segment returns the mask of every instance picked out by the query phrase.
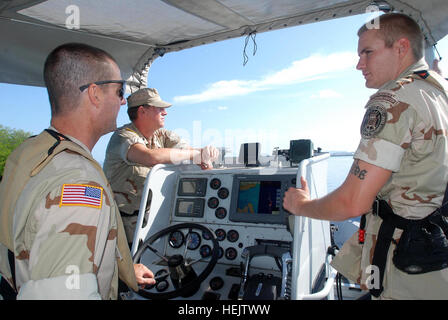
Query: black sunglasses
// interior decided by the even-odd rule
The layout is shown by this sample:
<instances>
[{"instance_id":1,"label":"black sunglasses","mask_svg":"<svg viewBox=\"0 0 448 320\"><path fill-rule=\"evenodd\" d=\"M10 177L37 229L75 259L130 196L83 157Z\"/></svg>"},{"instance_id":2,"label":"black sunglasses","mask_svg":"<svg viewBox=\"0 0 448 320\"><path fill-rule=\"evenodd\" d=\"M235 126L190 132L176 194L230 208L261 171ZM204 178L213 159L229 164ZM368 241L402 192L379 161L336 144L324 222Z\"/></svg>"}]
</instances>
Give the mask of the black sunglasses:
<instances>
[{"instance_id":1,"label":"black sunglasses","mask_svg":"<svg viewBox=\"0 0 448 320\"><path fill-rule=\"evenodd\" d=\"M86 89L92 84L100 85L112 83L121 83L122 85L118 93L119 98L123 98L126 90L126 80L105 80L103 81L99 81L91 83L89 83L80 87L79 86L80 91L84 91Z\"/></svg>"}]
</instances>

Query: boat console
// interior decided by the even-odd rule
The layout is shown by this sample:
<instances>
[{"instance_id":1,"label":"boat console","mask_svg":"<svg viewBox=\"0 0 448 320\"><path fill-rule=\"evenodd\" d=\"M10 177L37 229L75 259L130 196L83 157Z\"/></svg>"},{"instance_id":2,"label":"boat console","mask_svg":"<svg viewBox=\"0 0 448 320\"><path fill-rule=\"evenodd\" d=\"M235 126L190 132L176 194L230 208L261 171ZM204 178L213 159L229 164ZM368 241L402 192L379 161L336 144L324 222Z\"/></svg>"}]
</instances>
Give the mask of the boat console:
<instances>
[{"instance_id":1,"label":"boat console","mask_svg":"<svg viewBox=\"0 0 448 320\"><path fill-rule=\"evenodd\" d=\"M256 300L297 299L312 295L322 290L331 275L327 250L331 245L329 223L291 216L282 206L284 193L290 187L295 187L301 174L305 174L310 183L312 196L321 196L326 193L326 154L304 161L304 167L242 167L218 168L202 171L197 165L156 165L146 179L132 250L134 261L144 264L155 273L156 285L122 295L127 299L165 299Z\"/></svg>"}]
</instances>

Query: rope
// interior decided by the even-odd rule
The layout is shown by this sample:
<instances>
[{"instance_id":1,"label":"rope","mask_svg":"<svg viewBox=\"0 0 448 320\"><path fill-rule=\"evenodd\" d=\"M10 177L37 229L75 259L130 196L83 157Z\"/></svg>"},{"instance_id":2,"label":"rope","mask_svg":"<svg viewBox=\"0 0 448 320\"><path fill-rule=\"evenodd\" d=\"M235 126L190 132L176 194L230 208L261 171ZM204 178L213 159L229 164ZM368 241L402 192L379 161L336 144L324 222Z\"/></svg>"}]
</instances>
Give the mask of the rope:
<instances>
[{"instance_id":1,"label":"rope","mask_svg":"<svg viewBox=\"0 0 448 320\"><path fill-rule=\"evenodd\" d=\"M249 32L245 39L245 43L243 51L243 65L244 67L247 63L249 59L246 53L247 46L250 38L251 40L252 38L253 46L253 56L254 56L257 50L257 46L255 38L256 38L256 30Z\"/></svg>"}]
</instances>

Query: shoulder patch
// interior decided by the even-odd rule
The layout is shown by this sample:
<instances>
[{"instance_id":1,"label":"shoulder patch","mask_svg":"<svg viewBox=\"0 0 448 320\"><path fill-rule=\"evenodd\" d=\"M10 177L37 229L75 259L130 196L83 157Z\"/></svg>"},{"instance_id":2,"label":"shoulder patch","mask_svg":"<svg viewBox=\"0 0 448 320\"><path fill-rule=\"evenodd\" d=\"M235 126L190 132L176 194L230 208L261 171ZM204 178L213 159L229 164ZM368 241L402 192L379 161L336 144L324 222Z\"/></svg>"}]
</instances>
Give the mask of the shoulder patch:
<instances>
[{"instance_id":1,"label":"shoulder patch","mask_svg":"<svg viewBox=\"0 0 448 320\"><path fill-rule=\"evenodd\" d=\"M102 208L102 202L103 188L95 186L80 184L64 184L62 188L61 201L60 199L59 207L66 206L84 206L96 208Z\"/></svg>"},{"instance_id":2,"label":"shoulder patch","mask_svg":"<svg viewBox=\"0 0 448 320\"><path fill-rule=\"evenodd\" d=\"M387 118L387 112L384 106L378 105L373 105L368 108L364 116L361 126L361 136L365 139L369 139L375 136L382 131L385 125Z\"/></svg>"}]
</instances>

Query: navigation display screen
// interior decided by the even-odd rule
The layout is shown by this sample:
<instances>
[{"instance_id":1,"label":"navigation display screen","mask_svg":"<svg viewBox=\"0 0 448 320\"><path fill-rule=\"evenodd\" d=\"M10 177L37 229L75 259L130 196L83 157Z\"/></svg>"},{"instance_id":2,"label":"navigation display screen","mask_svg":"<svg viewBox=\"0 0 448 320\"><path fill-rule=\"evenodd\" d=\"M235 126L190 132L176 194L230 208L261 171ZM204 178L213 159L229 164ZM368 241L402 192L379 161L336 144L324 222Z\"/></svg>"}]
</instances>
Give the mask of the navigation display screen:
<instances>
[{"instance_id":1,"label":"navigation display screen","mask_svg":"<svg viewBox=\"0 0 448 320\"><path fill-rule=\"evenodd\" d=\"M262 214L278 215L280 213L281 201L281 181L239 181L238 201L236 211L239 213Z\"/></svg>"},{"instance_id":2,"label":"navigation display screen","mask_svg":"<svg viewBox=\"0 0 448 320\"><path fill-rule=\"evenodd\" d=\"M182 217L203 217L204 213L204 208L205 200L202 198L179 198L176 200L175 215L175 216Z\"/></svg>"},{"instance_id":3,"label":"navigation display screen","mask_svg":"<svg viewBox=\"0 0 448 320\"><path fill-rule=\"evenodd\" d=\"M182 215L190 215L193 213L194 209L194 202L192 201L180 201L178 207L178 212Z\"/></svg>"},{"instance_id":4,"label":"navigation display screen","mask_svg":"<svg viewBox=\"0 0 448 320\"><path fill-rule=\"evenodd\" d=\"M269 175L247 174L238 174L233 177L229 218L230 221L239 222L259 223L270 224L286 224L288 220L288 214L283 207L283 202L284 192L291 186L295 186L296 174L281 174Z\"/></svg>"},{"instance_id":5,"label":"navigation display screen","mask_svg":"<svg viewBox=\"0 0 448 320\"><path fill-rule=\"evenodd\" d=\"M207 178L180 178L179 180L178 191L178 195L181 196L197 196L201 197L205 196L207 188Z\"/></svg>"},{"instance_id":6,"label":"navigation display screen","mask_svg":"<svg viewBox=\"0 0 448 320\"><path fill-rule=\"evenodd\" d=\"M186 181L182 181L181 186L182 189L181 189L183 193L190 194L195 194L197 188L196 185L196 181L188 180Z\"/></svg>"}]
</instances>

